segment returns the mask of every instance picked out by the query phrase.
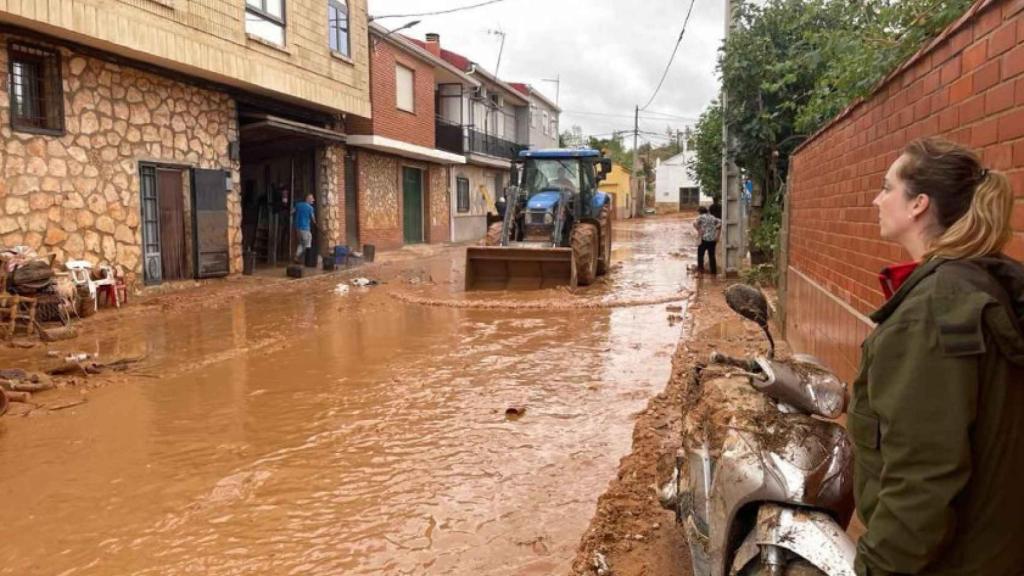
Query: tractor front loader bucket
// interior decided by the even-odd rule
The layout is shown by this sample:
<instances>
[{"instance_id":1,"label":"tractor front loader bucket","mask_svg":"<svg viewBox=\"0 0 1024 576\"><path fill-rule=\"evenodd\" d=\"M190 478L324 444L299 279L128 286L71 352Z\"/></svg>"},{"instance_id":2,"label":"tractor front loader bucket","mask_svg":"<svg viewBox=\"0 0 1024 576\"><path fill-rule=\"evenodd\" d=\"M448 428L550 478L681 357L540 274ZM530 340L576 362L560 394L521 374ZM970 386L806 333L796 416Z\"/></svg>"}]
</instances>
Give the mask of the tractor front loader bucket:
<instances>
[{"instance_id":1,"label":"tractor front loader bucket","mask_svg":"<svg viewBox=\"0 0 1024 576\"><path fill-rule=\"evenodd\" d=\"M571 248L540 248L506 247L467 247L465 281L465 291L478 290L520 290L539 289L565 285L577 287L576 269Z\"/></svg>"}]
</instances>

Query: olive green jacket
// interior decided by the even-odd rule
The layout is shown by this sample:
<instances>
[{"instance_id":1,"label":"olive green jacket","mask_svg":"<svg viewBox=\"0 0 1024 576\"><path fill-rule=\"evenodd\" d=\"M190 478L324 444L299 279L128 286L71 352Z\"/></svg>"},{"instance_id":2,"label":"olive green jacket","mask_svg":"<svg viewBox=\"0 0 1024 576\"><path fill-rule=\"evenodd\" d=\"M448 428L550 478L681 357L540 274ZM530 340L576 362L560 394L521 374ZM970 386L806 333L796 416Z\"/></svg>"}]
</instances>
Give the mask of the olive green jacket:
<instances>
[{"instance_id":1,"label":"olive green jacket","mask_svg":"<svg viewBox=\"0 0 1024 576\"><path fill-rule=\"evenodd\" d=\"M1003 257L970 260L932 260L920 266L884 306L871 316L878 326L864 342L860 373L853 387L847 424L855 447L855 496L858 512L868 528L857 547L856 571L859 576L899 574L1014 576L1024 574L1024 335L1020 329L1024 315L1024 266Z\"/></svg>"}]
</instances>

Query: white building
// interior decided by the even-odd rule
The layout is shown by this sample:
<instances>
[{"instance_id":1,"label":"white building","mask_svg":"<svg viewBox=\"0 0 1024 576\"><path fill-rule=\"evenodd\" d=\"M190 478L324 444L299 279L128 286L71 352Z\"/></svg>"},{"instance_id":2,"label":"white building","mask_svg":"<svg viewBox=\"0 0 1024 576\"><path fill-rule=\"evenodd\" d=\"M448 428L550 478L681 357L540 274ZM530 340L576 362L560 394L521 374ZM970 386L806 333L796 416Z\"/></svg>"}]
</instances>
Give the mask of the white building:
<instances>
[{"instance_id":1,"label":"white building","mask_svg":"<svg viewBox=\"0 0 1024 576\"><path fill-rule=\"evenodd\" d=\"M689 208L695 208L699 205L710 205L713 199L701 191L688 166L695 159L696 151L685 151L656 164L655 196L656 208L658 212L673 212Z\"/></svg>"}]
</instances>

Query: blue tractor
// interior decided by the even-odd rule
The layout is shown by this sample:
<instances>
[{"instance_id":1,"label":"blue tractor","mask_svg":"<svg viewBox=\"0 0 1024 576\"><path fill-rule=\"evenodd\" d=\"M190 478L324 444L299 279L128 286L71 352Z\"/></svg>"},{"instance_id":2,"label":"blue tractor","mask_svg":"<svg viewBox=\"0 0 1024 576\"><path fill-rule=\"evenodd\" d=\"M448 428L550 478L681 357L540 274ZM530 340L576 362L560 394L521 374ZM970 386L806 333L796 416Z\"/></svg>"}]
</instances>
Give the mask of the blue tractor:
<instances>
[{"instance_id":1,"label":"blue tractor","mask_svg":"<svg viewBox=\"0 0 1024 576\"><path fill-rule=\"evenodd\" d=\"M501 220L489 226L484 246L467 248L466 271L466 289L521 289L587 285L609 270L611 257L612 215L612 197L598 190L598 183L611 172L611 161L593 149L522 150L513 167L509 186L498 200L497 207Z\"/></svg>"}]
</instances>

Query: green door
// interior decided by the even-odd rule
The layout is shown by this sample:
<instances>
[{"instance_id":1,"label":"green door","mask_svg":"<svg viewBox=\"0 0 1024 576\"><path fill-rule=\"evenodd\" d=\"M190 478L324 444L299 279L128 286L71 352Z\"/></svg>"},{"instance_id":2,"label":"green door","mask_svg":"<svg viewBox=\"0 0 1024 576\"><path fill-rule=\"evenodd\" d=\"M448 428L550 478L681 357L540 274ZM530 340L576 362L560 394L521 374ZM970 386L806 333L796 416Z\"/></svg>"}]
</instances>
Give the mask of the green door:
<instances>
[{"instance_id":1,"label":"green door","mask_svg":"<svg viewBox=\"0 0 1024 576\"><path fill-rule=\"evenodd\" d=\"M419 169L403 167L403 220L404 242L409 244L424 242L423 225L424 220L423 211L422 173Z\"/></svg>"}]
</instances>

